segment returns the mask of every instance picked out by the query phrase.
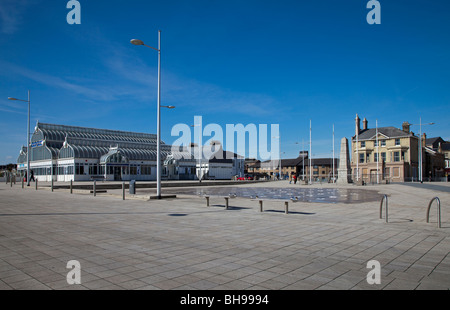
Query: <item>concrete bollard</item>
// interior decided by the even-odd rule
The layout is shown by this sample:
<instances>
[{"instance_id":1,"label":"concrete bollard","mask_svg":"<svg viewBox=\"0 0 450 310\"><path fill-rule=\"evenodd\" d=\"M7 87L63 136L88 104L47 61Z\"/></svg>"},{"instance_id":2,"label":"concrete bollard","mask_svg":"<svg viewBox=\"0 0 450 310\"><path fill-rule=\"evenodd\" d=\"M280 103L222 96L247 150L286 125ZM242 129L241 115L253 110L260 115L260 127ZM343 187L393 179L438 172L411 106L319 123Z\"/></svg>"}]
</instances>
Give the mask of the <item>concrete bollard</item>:
<instances>
[{"instance_id":1,"label":"concrete bollard","mask_svg":"<svg viewBox=\"0 0 450 310\"><path fill-rule=\"evenodd\" d=\"M225 201L225 210L228 210L229 208L229 197L224 197Z\"/></svg>"},{"instance_id":2,"label":"concrete bollard","mask_svg":"<svg viewBox=\"0 0 450 310\"><path fill-rule=\"evenodd\" d=\"M124 201L125 199L125 182L123 182L122 185L122 197Z\"/></svg>"},{"instance_id":3,"label":"concrete bollard","mask_svg":"<svg viewBox=\"0 0 450 310\"><path fill-rule=\"evenodd\" d=\"M206 200L206 206L209 207L210 205L210 197L209 196L205 196Z\"/></svg>"},{"instance_id":4,"label":"concrete bollard","mask_svg":"<svg viewBox=\"0 0 450 310\"><path fill-rule=\"evenodd\" d=\"M260 212L263 212L263 200L259 200L259 206Z\"/></svg>"},{"instance_id":5,"label":"concrete bollard","mask_svg":"<svg viewBox=\"0 0 450 310\"><path fill-rule=\"evenodd\" d=\"M24 187L24 179L22 177L22 190Z\"/></svg>"},{"instance_id":6,"label":"concrete bollard","mask_svg":"<svg viewBox=\"0 0 450 310\"><path fill-rule=\"evenodd\" d=\"M38 188L38 180L36 177L35 184L35 189L37 192Z\"/></svg>"},{"instance_id":7,"label":"concrete bollard","mask_svg":"<svg viewBox=\"0 0 450 310\"><path fill-rule=\"evenodd\" d=\"M289 210L288 207L289 203L287 200L285 203L285 214L289 214Z\"/></svg>"},{"instance_id":8,"label":"concrete bollard","mask_svg":"<svg viewBox=\"0 0 450 310\"><path fill-rule=\"evenodd\" d=\"M51 192L55 191L54 190L54 181L52 177L51 184Z\"/></svg>"},{"instance_id":9,"label":"concrete bollard","mask_svg":"<svg viewBox=\"0 0 450 310\"><path fill-rule=\"evenodd\" d=\"M70 180L70 194L73 194L73 180Z\"/></svg>"},{"instance_id":10,"label":"concrete bollard","mask_svg":"<svg viewBox=\"0 0 450 310\"><path fill-rule=\"evenodd\" d=\"M95 198L96 195L96 182L94 179L93 186L93 194Z\"/></svg>"}]
</instances>

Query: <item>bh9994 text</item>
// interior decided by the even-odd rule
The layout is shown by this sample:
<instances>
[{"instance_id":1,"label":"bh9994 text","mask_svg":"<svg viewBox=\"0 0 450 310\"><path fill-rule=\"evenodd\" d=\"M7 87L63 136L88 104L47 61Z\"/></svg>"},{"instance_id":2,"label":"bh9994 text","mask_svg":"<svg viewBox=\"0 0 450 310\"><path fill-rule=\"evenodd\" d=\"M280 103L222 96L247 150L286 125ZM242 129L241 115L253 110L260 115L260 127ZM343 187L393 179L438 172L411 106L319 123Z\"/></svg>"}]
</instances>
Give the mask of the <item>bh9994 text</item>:
<instances>
[{"instance_id":1,"label":"bh9994 text","mask_svg":"<svg viewBox=\"0 0 450 310\"><path fill-rule=\"evenodd\" d=\"M269 303L268 296L266 295L225 295L224 304L227 305L253 305L266 304L266 305Z\"/></svg>"}]
</instances>

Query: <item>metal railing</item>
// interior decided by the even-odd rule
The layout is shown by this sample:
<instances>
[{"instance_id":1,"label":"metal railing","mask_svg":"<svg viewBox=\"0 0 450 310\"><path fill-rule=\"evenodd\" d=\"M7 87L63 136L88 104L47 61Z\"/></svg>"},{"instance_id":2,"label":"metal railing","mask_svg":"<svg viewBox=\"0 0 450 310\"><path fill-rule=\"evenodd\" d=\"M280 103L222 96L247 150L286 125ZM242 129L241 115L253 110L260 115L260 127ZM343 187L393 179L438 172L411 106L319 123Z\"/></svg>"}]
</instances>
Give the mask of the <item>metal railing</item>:
<instances>
[{"instance_id":1,"label":"metal railing","mask_svg":"<svg viewBox=\"0 0 450 310\"><path fill-rule=\"evenodd\" d=\"M427 210L426 219L427 223L429 223L430 211L432 204L436 199L437 202L437 227L440 228L441 228L441 213L440 200L438 197L434 197L429 203Z\"/></svg>"},{"instance_id":2,"label":"metal railing","mask_svg":"<svg viewBox=\"0 0 450 310\"><path fill-rule=\"evenodd\" d=\"M380 206L380 219L384 218L383 217L382 213L383 207L383 202L385 202L385 222L388 223L388 196L386 195L384 195L381 201Z\"/></svg>"}]
</instances>

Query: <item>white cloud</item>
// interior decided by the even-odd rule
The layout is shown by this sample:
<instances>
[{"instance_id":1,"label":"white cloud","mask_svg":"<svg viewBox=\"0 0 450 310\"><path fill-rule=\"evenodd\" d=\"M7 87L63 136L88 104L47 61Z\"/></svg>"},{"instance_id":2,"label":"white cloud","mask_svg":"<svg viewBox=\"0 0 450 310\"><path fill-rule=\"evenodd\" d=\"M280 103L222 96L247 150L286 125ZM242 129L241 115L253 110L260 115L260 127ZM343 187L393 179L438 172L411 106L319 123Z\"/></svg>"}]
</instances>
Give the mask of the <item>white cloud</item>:
<instances>
[{"instance_id":1,"label":"white cloud","mask_svg":"<svg viewBox=\"0 0 450 310\"><path fill-rule=\"evenodd\" d=\"M8 62L0 61L0 66L9 74L13 73L51 87L63 89L75 94L83 96L85 100L93 102L125 102L129 103L147 101L156 98L157 88L157 68L148 66L137 58L133 58L125 51L116 51L114 54L104 60L104 78L92 77L88 79L77 77L63 78L48 74L39 72L17 65ZM273 97L263 94L229 90L210 83L177 76L169 72L163 72L162 97L165 104L181 106L206 113L224 113L231 112L243 115L249 115L270 116L276 112L280 102Z\"/></svg>"},{"instance_id":2,"label":"white cloud","mask_svg":"<svg viewBox=\"0 0 450 310\"><path fill-rule=\"evenodd\" d=\"M37 72L20 66L15 65L10 63L0 62L2 67L5 68L7 72L12 72L30 79L43 84L53 87L65 89L74 93L83 95L89 98L94 98L98 100L104 101L115 100L116 98L113 92L109 89L102 89L96 86L94 87L88 87L81 85L69 82L61 78L46 74Z\"/></svg>"},{"instance_id":3,"label":"white cloud","mask_svg":"<svg viewBox=\"0 0 450 310\"><path fill-rule=\"evenodd\" d=\"M31 4L36 1L24 0L1 0L0 5L0 32L4 34L12 34L16 32L19 28L22 23L23 19L23 15L25 11Z\"/></svg>"},{"instance_id":4,"label":"white cloud","mask_svg":"<svg viewBox=\"0 0 450 310\"><path fill-rule=\"evenodd\" d=\"M239 114L260 115L268 115L273 114L276 110L275 106L279 104L276 99L264 94L228 90L219 86L205 82L178 76L172 73L163 70L162 83L162 96L165 103L198 109L207 112L227 112L232 111ZM125 51L121 51L116 49L115 53L108 58L104 60L106 68L114 73L114 76L133 82L134 93L142 93L143 86L147 93L156 96L157 76L157 68L150 67L138 59L132 57ZM153 92L152 85L155 85Z\"/></svg>"}]
</instances>

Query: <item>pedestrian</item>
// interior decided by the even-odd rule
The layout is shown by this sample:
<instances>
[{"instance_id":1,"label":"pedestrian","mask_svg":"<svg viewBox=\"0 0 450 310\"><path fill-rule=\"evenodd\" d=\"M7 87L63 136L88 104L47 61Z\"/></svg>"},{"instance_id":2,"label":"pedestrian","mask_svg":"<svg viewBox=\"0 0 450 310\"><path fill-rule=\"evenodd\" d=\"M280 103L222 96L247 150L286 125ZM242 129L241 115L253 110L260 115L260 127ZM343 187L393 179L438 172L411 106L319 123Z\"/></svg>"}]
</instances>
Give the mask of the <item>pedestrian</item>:
<instances>
[{"instance_id":1,"label":"pedestrian","mask_svg":"<svg viewBox=\"0 0 450 310\"><path fill-rule=\"evenodd\" d=\"M30 182L31 180L35 181L34 172L32 169L30 172Z\"/></svg>"},{"instance_id":2,"label":"pedestrian","mask_svg":"<svg viewBox=\"0 0 450 310\"><path fill-rule=\"evenodd\" d=\"M298 183L297 182L297 176L295 175L293 176L294 184Z\"/></svg>"}]
</instances>

